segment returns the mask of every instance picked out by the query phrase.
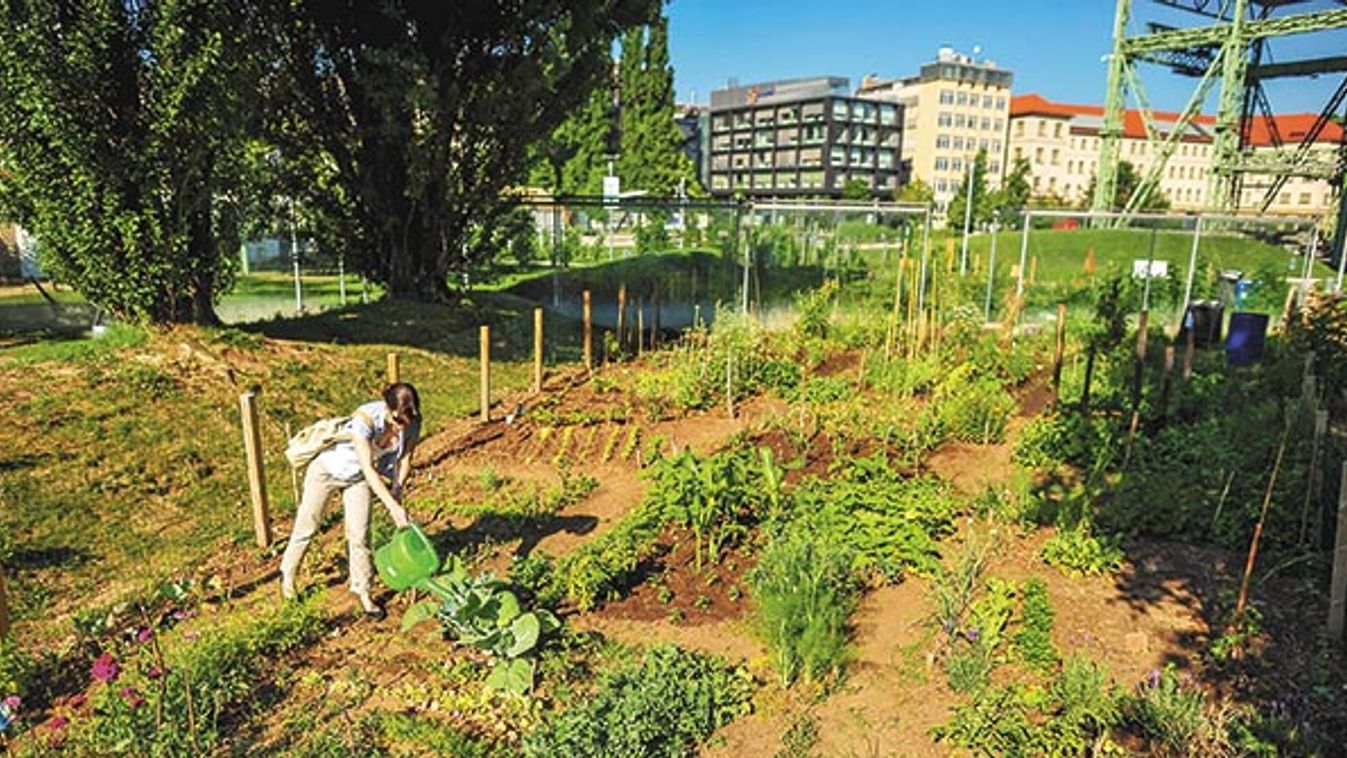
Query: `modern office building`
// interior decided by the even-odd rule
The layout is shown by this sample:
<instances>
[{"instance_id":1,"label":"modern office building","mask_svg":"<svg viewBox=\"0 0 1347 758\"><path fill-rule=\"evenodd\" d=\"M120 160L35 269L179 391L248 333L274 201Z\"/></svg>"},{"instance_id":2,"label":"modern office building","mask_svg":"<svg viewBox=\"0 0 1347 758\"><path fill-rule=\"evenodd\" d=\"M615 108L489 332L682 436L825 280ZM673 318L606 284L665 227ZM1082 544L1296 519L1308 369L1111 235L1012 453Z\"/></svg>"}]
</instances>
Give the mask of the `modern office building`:
<instances>
[{"instance_id":1,"label":"modern office building","mask_svg":"<svg viewBox=\"0 0 1347 758\"><path fill-rule=\"evenodd\" d=\"M954 195L978 152L985 149L987 156L987 187L998 187L1006 171L1005 154L1013 74L997 65L996 61L958 53L951 46L940 47L935 60L922 66L919 75L891 80L867 77L856 93L861 98L899 104L904 107L903 160L910 166L912 179L923 181L933 189L937 205L944 206Z\"/></svg>"},{"instance_id":2,"label":"modern office building","mask_svg":"<svg viewBox=\"0 0 1347 758\"><path fill-rule=\"evenodd\" d=\"M875 197L887 198L907 180L902 160L902 108L898 105L851 97L847 78L819 77L734 86L712 92L709 113L709 156L706 181L708 191L715 196L777 197L808 196L840 197L848 182L863 181Z\"/></svg>"},{"instance_id":3,"label":"modern office building","mask_svg":"<svg viewBox=\"0 0 1347 758\"><path fill-rule=\"evenodd\" d=\"M1104 110L1103 106L1057 103L1034 93L1012 98L1009 161L1022 157L1029 161L1033 196L1056 199L1070 205L1087 204L1097 167ZM1181 136L1178 148L1168 157L1158 186L1174 211L1197 211L1205 209L1215 121L1214 116L1198 115ZM1272 214L1328 217L1336 211L1339 193L1328 181L1292 177L1278 191L1267 211ZM1156 161L1139 113L1134 110L1125 111L1121 157L1143 175ZM1291 144L1300 142L1316 120L1315 114L1291 114L1274 116L1278 136ZM1345 141L1343 126L1329 122L1310 148L1332 162ZM1268 178L1252 176L1245 181L1238 204L1241 210L1256 209L1264 196ZM1249 124L1248 140L1256 151L1274 151L1274 138L1265 119L1260 117ZM1162 136L1168 136L1180 117L1177 113L1154 112Z\"/></svg>"}]
</instances>

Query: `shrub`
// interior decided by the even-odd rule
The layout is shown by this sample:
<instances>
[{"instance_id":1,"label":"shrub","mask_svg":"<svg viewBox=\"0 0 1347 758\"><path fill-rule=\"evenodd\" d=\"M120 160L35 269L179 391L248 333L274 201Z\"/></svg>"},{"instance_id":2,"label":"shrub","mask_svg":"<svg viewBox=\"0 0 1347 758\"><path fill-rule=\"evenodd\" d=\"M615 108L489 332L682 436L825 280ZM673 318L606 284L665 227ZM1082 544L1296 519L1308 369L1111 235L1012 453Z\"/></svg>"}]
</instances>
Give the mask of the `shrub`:
<instances>
[{"instance_id":1,"label":"shrub","mask_svg":"<svg viewBox=\"0 0 1347 758\"><path fill-rule=\"evenodd\" d=\"M1180 677L1171 663L1162 671L1153 671L1148 678L1125 703L1124 712L1131 723L1142 733L1155 742L1157 747L1174 755L1191 755L1202 751L1201 746L1222 738L1222 731L1213 724L1205 711L1203 692L1187 676Z\"/></svg>"},{"instance_id":2,"label":"shrub","mask_svg":"<svg viewBox=\"0 0 1347 758\"><path fill-rule=\"evenodd\" d=\"M783 684L789 684L799 677L815 681L841 671L846 659L847 620L856 602L855 583L851 575L851 557L841 548L822 538L797 537L774 540L764 551L750 578L750 590L758 610L758 627L773 656Z\"/></svg>"},{"instance_id":3,"label":"shrub","mask_svg":"<svg viewBox=\"0 0 1347 758\"><path fill-rule=\"evenodd\" d=\"M745 670L727 668L722 661L666 645L651 649L639 665L628 666L602 678L597 693L579 706L549 721L525 741L523 755L538 758L627 758L631 756L666 756L680 758L693 753L698 743L724 724L749 711L753 682Z\"/></svg>"},{"instance_id":4,"label":"shrub","mask_svg":"<svg viewBox=\"0 0 1347 758\"><path fill-rule=\"evenodd\" d=\"M1009 417L1016 407L1016 402L1004 389L999 380L992 376L976 375L972 367L966 364L955 369L937 386L933 395L934 412L941 425L956 440L986 444L1003 440Z\"/></svg>"}]
</instances>

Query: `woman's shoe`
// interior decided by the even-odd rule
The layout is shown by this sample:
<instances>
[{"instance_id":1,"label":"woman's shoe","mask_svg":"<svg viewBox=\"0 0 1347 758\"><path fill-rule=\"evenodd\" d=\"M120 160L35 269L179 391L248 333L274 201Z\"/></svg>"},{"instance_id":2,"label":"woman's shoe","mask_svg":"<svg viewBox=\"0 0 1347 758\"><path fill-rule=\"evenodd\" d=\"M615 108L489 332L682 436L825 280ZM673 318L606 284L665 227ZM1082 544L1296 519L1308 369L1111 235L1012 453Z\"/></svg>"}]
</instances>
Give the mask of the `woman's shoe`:
<instances>
[{"instance_id":1,"label":"woman's shoe","mask_svg":"<svg viewBox=\"0 0 1347 758\"><path fill-rule=\"evenodd\" d=\"M356 593L363 610L365 618L375 621L381 621L387 617L386 609L380 604L374 601L368 594Z\"/></svg>"}]
</instances>

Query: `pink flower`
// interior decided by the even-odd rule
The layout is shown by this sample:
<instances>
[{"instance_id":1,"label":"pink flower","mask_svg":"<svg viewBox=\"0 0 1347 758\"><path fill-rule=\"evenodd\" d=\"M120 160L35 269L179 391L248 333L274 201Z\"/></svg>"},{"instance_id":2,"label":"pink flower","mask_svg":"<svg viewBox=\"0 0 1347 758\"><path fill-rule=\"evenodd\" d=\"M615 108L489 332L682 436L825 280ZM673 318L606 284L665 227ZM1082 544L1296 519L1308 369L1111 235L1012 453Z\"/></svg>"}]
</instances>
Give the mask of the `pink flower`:
<instances>
[{"instance_id":1,"label":"pink flower","mask_svg":"<svg viewBox=\"0 0 1347 758\"><path fill-rule=\"evenodd\" d=\"M146 672L147 679L156 680L163 676L163 671L158 665L152 665Z\"/></svg>"},{"instance_id":2,"label":"pink flower","mask_svg":"<svg viewBox=\"0 0 1347 758\"><path fill-rule=\"evenodd\" d=\"M120 690L120 695L127 703L130 708L135 709L139 708L145 702L143 697L134 689L130 687L125 687Z\"/></svg>"},{"instance_id":3,"label":"pink flower","mask_svg":"<svg viewBox=\"0 0 1347 758\"><path fill-rule=\"evenodd\" d=\"M69 700L65 703L72 708L83 708L85 703L89 702L89 698L82 692L75 695L71 695Z\"/></svg>"},{"instance_id":4,"label":"pink flower","mask_svg":"<svg viewBox=\"0 0 1347 758\"><path fill-rule=\"evenodd\" d=\"M108 685L120 676L120 665L110 653L103 652L94 662L91 672L93 678Z\"/></svg>"},{"instance_id":5,"label":"pink flower","mask_svg":"<svg viewBox=\"0 0 1347 758\"><path fill-rule=\"evenodd\" d=\"M59 715L51 717L44 726L53 733L63 730L69 723L69 719L64 716Z\"/></svg>"},{"instance_id":6,"label":"pink flower","mask_svg":"<svg viewBox=\"0 0 1347 758\"><path fill-rule=\"evenodd\" d=\"M195 611L187 610L177 610L173 612L172 616L175 620L182 621L192 618L197 615Z\"/></svg>"},{"instance_id":7,"label":"pink flower","mask_svg":"<svg viewBox=\"0 0 1347 758\"><path fill-rule=\"evenodd\" d=\"M153 638L154 634L153 630L147 627L140 630L137 635L137 641L142 644L148 643Z\"/></svg>"},{"instance_id":8,"label":"pink flower","mask_svg":"<svg viewBox=\"0 0 1347 758\"><path fill-rule=\"evenodd\" d=\"M0 703L1 704L12 713L16 712L21 708L22 702L21 698L16 695L11 695L4 698Z\"/></svg>"}]
</instances>

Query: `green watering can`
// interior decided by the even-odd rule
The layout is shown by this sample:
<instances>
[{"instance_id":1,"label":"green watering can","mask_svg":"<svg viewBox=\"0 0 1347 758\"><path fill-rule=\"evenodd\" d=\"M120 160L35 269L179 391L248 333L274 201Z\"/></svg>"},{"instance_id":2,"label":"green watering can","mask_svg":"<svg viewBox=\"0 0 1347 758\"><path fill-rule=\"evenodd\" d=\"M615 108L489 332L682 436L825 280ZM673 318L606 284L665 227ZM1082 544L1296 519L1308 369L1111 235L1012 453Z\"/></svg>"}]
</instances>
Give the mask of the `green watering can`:
<instances>
[{"instance_id":1,"label":"green watering can","mask_svg":"<svg viewBox=\"0 0 1347 758\"><path fill-rule=\"evenodd\" d=\"M423 588L427 581L433 577L440 567L441 560L433 545L417 525L413 524L396 531L392 539L374 553L374 562L381 580L396 592L414 587Z\"/></svg>"}]
</instances>

